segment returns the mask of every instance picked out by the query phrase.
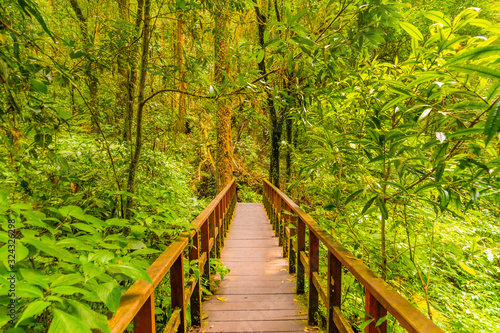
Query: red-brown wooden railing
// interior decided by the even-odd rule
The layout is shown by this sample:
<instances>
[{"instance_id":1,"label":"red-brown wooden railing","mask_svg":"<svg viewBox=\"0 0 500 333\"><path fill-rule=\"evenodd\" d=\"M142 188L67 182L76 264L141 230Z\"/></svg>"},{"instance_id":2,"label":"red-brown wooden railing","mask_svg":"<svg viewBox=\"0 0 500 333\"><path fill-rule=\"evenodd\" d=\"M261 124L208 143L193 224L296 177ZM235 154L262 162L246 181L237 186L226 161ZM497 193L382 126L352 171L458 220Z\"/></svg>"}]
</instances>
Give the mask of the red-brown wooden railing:
<instances>
[{"instance_id":1,"label":"red-brown wooden railing","mask_svg":"<svg viewBox=\"0 0 500 333\"><path fill-rule=\"evenodd\" d=\"M387 329L387 321L375 326L379 319L385 317L388 311L408 332L431 333L442 333L443 331L438 327L426 316L405 299L339 243L285 194L266 180L264 180L264 193L263 198L265 209L283 248L283 255L288 256L290 273L297 273L297 294L303 294L305 290L305 276L309 282L308 305L308 317L310 325L316 325L320 297L328 311L327 332L354 332L341 311L341 297L342 267L346 268L365 287L365 312L372 317L366 316L365 320L373 319L370 324L365 327L365 333L385 333ZM319 275L319 246L320 240L328 250L328 270L325 288L323 280ZM308 256L305 251L306 247L306 228L308 229L309 243ZM296 228L288 228L291 223Z\"/></svg>"},{"instance_id":2,"label":"red-brown wooden railing","mask_svg":"<svg viewBox=\"0 0 500 333\"><path fill-rule=\"evenodd\" d=\"M171 305L174 310L163 332L186 332L186 304L190 301L191 311L191 322L193 326L201 324L201 293L200 280L202 276L210 281L210 258L220 257L220 250L232 219L236 202L236 184L233 179L217 196L210 204L192 223L191 230L183 233L165 250L147 270L154 284L141 280L134 283L122 297L117 312L108 322L112 333L122 333L133 320L135 333L151 333L156 332L154 310L154 292L156 288L168 272L170 272L171 296ZM189 277L185 280L184 267L184 253L186 249L188 253L189 261L198 260L199 274L190 273Z\"/></svg>"}]
</instances>

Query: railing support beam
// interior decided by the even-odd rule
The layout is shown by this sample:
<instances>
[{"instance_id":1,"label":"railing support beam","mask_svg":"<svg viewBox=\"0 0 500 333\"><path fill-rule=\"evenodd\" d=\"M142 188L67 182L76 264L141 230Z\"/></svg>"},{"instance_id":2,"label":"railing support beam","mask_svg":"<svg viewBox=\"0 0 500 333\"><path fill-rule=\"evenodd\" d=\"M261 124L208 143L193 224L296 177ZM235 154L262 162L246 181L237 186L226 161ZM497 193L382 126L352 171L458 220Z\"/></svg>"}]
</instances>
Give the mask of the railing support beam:
<instances>
[{"instance_id":1,"label":"railing support beam","mask_svg":"<svg viewBox=\"0 0 500 333\"><path fill-rule=\"evenodd\" d=\"M319 304L319 292L317 288L313 282L314 273L319 271L319 240L312 230L309 227L309 286L308 309L308 319L309 325L317 325L318 321L317 319L317 315Z\"/></svg>"},{"instance_id":2,"label":"railing support beam","mask_svg":"<svg viewBox=\"0 0 500 333\"><path fill-rule=\"evenodd\" d=\"M387 333L387 320L380 324L381 325L376 326L378 320L386 316L387 315L387 311L368 290L365 289L365 312L371 316L372 318L365 316L365 320L372 320L370 324L365 327L365 333ZM415 311L419 311L416 308Z\"/></svg>"},{"instance_id":3,"label":"railing support beam","mask_svg":"<svg viewBox=\"0 0 500 333\"><path fill-rule=\"evenodd\" d=\"M304 294L305 290L305 268L300 258L301 252L305 251L305 224L299 217L297 225L297 244L296 257L297 283L296 294Z\"/></svg>"},{"instance_id":4,"label":"railing support beam","mask_svg":"<svg viewBox=\"0 0 500 333\"><path fill-rule=\"evenodd\" d=\"M191 317L191 326L197 326L201 325L201 293L200 278L198 273L198 278L196 280L196 284L190 299ZM189 258L190 262L194 261L199 259L200 255L199 247L199 232L196 232L193 237L192 241L193 243L189 253ZM202 269L198 261L198 272ZM194 275L195 274L191 269L190 274Z\"/></svg>"},{"instance_id":5,"label":"railing support beam","mask_svg":"<svg viewBox=\"0 0 500 333\"><path fill-rule=\"evenodd\" d=\"M134 333L155 333L155 321L154 310L155 306L154 301L154 292L148 298L137 314L134 320Z\"/></svg>"},{"instance_id":6,"label":"railing support beam","mask_svg":"<svg viewBox=\"0 0 500 333\"><path fill-rule=\"evenodd\" d=\"M170 272L171 294L171 305L173 309L177 308L181 308L180 319L180 323L177 332L185 333L187 328L186 325L184 295L184 277L183 256L181 253L171 268Z\"/></svg>"}]
</instances>

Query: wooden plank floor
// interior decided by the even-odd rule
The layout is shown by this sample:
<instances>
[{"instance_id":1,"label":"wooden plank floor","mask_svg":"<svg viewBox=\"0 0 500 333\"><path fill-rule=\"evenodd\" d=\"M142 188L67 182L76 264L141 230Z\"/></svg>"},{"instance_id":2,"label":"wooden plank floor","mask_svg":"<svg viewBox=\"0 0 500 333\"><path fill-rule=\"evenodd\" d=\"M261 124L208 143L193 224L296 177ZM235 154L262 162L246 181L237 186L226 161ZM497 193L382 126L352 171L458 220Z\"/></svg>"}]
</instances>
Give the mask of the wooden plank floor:
<instances>
[{"instance_id":1,"label":"wooden plank floor","mask_svg":"<svg viewBox=\"0 0 500 333\"><path fill-rule=\"evenodd\" d=\"M306 327L307 311L294 301L295 278L289 275L287 259L282 259L282 250L278 245L278 239L275 237L262 205L258 203L237 203L234 218L222 252L221 259L231 271L222 282L215 295L209 300L203 303L202 307L206 317L203 321L202 327L195 332L294 332L315 331Z\"/></svg>"}]
</instances>

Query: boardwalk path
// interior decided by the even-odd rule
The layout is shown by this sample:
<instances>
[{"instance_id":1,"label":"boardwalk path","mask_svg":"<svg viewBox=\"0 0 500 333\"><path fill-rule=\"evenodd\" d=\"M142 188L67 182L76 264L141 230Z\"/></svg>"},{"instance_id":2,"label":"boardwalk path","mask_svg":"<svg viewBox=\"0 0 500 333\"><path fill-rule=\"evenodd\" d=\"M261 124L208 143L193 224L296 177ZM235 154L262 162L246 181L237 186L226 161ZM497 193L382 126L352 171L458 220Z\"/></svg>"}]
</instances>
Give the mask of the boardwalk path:
<instances>
[{"instance_id":1,"label":"boardwalk path","mask_svg":"<svg viewBox=\"0 0 500 333\"><path fill-rule=\"evenodd\" d=\"M282 251L268 221L262 203L238 203L236 207L235 216L222 252L222 260L231 271L222 282L215 295L210 300L203 303L203 310L208 316L203 322L202 328L197 332L297 332L312 331L306 328L306 311L294 301L295 279L288 274L287 260L282 258Z\"/></svg>"}]
</instances>

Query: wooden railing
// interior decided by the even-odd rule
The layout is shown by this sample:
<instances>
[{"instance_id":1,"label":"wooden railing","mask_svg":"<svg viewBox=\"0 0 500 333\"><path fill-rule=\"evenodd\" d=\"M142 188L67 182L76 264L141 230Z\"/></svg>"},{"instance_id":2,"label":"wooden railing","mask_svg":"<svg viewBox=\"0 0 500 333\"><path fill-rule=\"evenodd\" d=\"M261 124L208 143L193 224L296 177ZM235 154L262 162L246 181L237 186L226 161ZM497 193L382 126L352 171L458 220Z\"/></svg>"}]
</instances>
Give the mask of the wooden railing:
<instances>
[{"instance_id":1,"label":"wooden railing","mask_svg":"<svg viewBox=\"0 0 500 333\"><path fill-rule=\"evenodd\" d=\"M154 296L155 289L169 271L170 273L171 297L172 314L163 332L186 332L186 304L190 301L191 311L191 322L193 326L201 324L201 293L200 280L202 276L210 282L210 258L219 257L221 248L230 223L232 219L236 202L236 185L233 179L217 196L210 204L192 223L191 230L183 233L160 255L147 271L154 284L141 280L134 283L122 297L117 312L108 322L112 333L122 333L133 320L135 333L151 333L156 332L154 311L155 307ZM186 279L184 272L184 255L185 249L188 253L189 261L198 260L199 274L195 274L191 271Z\"/></svg>"},{"instance_id":2,"label":"wooden railing","mask_svg":"<svg viewBox=\"0 0 500 333\"><path fill-rule=\"evenodd\" d=\"M320 297L328 311L327 332L354 332L341 311L341 297L342 267L346 268L365 288L365 312L371 316L366 316L365 320L373 320L365 328L365 333L385 333L387 329L387 321L375 324L389 312L408 332L432 333L443 332L432 321L394 290L365 265L333 238L331 234L319 225L285 194L266 180L264 180L264 193L263 198L265 209L282 246L284 256L288 256L290 273L297 273L297 294L303 294L305 290L305 277L309 281L308 304L308 319L310 325L316 325ZM320 240L328 250L328 260L326 286L319 274L319 244ZM306 252L306 227L308 231L308 256ZM291 223L294 227L288 228Z\"/></svg>"}]
</instances>

